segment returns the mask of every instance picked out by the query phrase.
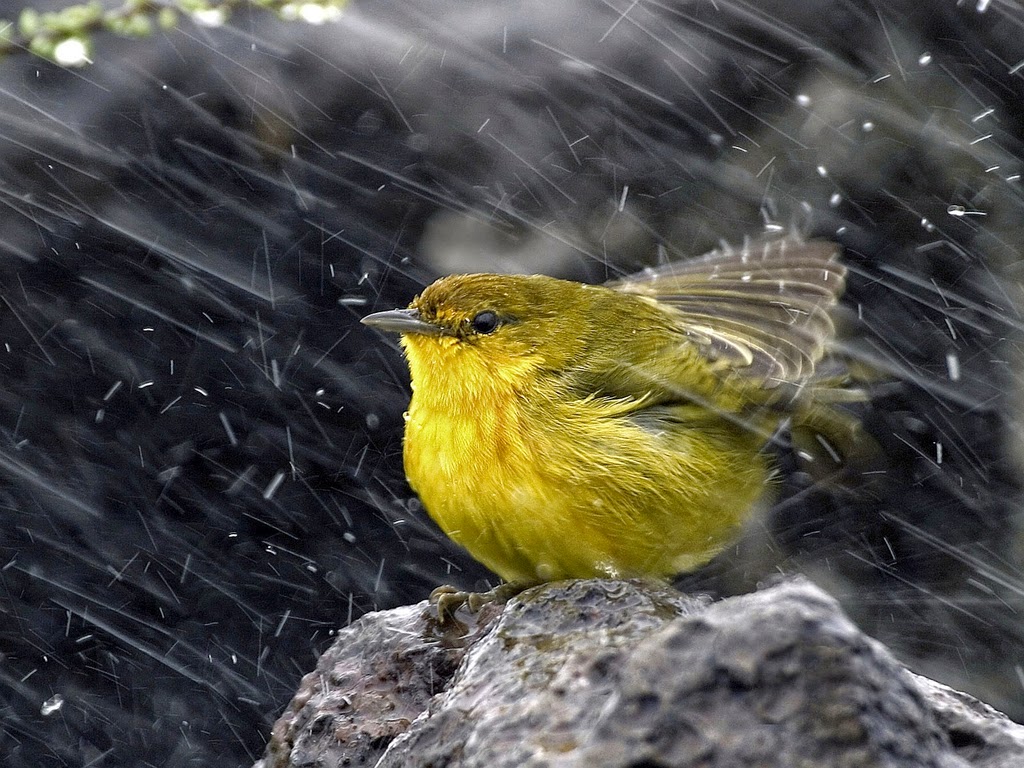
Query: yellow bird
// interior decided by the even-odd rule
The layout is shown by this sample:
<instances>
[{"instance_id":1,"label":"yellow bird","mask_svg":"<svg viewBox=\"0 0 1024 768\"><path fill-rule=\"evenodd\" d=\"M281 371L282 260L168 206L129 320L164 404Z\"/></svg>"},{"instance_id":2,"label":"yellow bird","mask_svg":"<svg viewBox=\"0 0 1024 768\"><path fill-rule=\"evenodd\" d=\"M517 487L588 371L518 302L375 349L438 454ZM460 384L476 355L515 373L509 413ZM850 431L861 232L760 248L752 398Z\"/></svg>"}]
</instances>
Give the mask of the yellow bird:
<instances>
[{"instance_id":1,"label":"yellow bird","mask_svg":"<svg viewBox=\"0 0 1024 768\"><path fill-rule=\"evenodd\" d=\"M830 405L844 398L839 381L815 374L834 334L832 311L844 287L845 272L833 243L783 238L653 268L601 287L545 277L484 274L446 276L429 286L405 309L375 313L362 319L369 326L398 333L410 367L413 394L406 418L404 465L408 480L431 516L449 537L516 589L544 581L577 577L671 576L703 565L732 541L750 511L772 485L773 465L766 445L785 423L820 434L841 452L856 439L857 423Z\"/></svg>"}]
</instances>

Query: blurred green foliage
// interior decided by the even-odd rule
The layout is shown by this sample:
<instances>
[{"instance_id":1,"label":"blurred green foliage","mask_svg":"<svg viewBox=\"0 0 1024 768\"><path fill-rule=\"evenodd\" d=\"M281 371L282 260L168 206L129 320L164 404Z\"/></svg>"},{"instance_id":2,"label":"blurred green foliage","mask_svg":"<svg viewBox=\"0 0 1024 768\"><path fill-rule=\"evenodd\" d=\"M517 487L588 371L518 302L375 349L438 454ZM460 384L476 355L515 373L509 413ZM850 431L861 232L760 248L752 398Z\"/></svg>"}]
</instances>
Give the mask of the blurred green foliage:
<instances>
[{"instance_id":1,"label":"blurred green foliage","mask_svg":"<svg viewBox=\"0 0 1024 768\"><path fill-rule=\"evenodd\" d=\"M244 5L257 7L277 14L286 20L298 20L313 24L321 24L338 19L348 0L173 0L163 3L146 0L126 0L120 7L110 8L94 1L70 6L58 11L40 12L32 8L24 9L16 21L0 19L0 55L26 50L64 66L82 66L91 63L96 32L108 32L127 37L146 37L158 30L171 30L177 27L183 17L201 26L216 27L227 22L233 11Z\"/></svg>"}]
</instances>

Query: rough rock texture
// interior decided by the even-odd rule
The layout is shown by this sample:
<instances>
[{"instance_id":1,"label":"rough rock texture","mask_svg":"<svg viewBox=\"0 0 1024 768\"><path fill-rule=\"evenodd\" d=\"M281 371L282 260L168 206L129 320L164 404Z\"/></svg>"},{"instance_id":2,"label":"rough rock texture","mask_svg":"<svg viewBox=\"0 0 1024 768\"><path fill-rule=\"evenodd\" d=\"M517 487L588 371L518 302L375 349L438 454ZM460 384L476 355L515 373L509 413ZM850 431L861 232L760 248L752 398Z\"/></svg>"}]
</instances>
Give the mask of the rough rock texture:
<instances>
[{"instance_id":1,"label":"rough rock texture","mask_svg":"<svg viewBox=\"0 0 1024 768\"><path fill-rule=\"evenodd\" d=\"M440 629L426 604L369 615L342 632L275 727L267 753L257 767L376 765L380 768L415 767L587 766L632 768L725 766L872 768L1000 768L1024 765L1024 729L982 703L905 670L880 644L859 632L827 594L803 580L792 580L754 594L713 603L656 585L614 581L577 581L540 586L511 601L502 612L490 608L460 628Z\"/></svg>"},{"instance_id":2,"label":"rough rock texture","mask_svg":"<svg viewBox=\"0 0 1024 768\"><path fill-rule=\"evenodd\" d=\"M405 732L437 692L444 691L469 646L478 638L484 625L494 620L498 610L491 606L460 627L441 627L425 603L370 614L339 632L336 640L318 661L316 669L304 677L288 709L275 723L265 756L257 765L263 768L281 768L285 766L321 766L372 765L396 736Z\"/></svg>"}]
</instances>

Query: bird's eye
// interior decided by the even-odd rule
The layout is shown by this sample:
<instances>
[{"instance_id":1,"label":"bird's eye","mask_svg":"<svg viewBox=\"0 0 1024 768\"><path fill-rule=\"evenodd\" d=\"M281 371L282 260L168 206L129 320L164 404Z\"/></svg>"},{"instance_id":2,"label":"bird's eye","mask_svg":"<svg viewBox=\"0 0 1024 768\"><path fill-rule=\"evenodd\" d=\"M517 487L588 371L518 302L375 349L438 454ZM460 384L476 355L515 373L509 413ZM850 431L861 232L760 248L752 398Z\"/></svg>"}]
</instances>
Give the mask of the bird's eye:
<instances>
[{"instance_id":1,"label":"bird's eye","mask_svg":"<svg viewBox=\"0 0 1024 768\"><path fill-rule=\"evenodd\" d=\"M489 334L496 330L500 323L496 313L489 310L485 310L476 314L471 321L471 326L476 333L483 334Z\"/></svg>"}]
</instances>

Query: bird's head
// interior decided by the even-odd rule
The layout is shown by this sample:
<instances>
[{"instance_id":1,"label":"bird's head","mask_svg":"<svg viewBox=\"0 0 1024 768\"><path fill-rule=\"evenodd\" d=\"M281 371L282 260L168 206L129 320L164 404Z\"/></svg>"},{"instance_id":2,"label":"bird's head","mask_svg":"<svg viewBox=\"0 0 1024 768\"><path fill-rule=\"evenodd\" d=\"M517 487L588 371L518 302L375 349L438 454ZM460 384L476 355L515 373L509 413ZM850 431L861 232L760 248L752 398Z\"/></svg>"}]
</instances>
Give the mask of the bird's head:
<instances>
[{"instance_id":1,"label":"bird's head","mask_svg":"<svg viewBox=\"0 0 1024 768\"><path fill-rule=\"evenodd\" d=\"M380 312L364 317L362 322L380 330L401 333L401 342L408 358L414 386L448 387L455 393L493 386L520 390L547 372L564 370L582 353L589 307L595 291L607 290L543 276L476 274L444 277L429 286L405 309Z\"/></svg>"}]
</instances>

